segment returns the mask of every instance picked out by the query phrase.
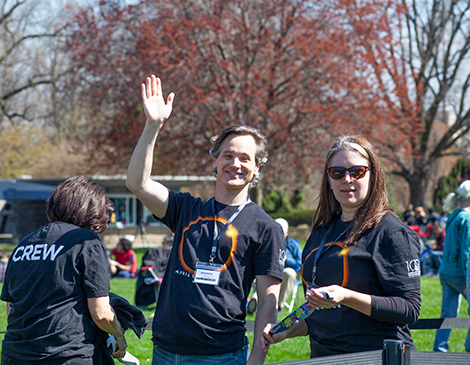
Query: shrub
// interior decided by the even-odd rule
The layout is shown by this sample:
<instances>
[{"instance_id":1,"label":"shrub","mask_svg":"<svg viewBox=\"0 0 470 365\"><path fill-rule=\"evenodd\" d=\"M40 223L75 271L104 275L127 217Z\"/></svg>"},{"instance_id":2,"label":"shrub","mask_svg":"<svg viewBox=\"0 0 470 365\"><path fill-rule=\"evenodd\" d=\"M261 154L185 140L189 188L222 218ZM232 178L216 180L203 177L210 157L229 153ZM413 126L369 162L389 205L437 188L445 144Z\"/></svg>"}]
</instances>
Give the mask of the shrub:
<instances>
[{"instance_id":1,"label":"shrub","mask_svg":"<svg viewBox=\"0 0 470 365\"><path fill-rule=\"evenodd\" d=\"M283 218L287 220L290 226L298 226L304 224L311 226L312 221L315 210L311 209L297 209L299 210L292 211L288 213L275 212L270 214L274 219Z\"/></svg>"}]
</instances>

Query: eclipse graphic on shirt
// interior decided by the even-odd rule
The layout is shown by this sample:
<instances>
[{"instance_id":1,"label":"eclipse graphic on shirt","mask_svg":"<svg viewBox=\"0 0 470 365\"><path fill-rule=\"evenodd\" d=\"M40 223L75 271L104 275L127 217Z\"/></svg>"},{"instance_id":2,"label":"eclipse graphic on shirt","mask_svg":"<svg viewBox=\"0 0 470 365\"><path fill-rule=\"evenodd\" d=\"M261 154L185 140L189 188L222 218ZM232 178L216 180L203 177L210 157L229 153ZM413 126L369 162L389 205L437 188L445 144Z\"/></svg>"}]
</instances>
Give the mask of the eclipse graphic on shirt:
<instances>
[{"instance_id":1,"label":"eclipse graphic on shirt","mask_svg":"<svg viewBox=\"0 0 470 365\"><path fill-rule=\"evenodd\" d=\"M345 287L348 281L348 254L350 250L350 247L344 246L342 242L337 241L333 242L326 243L323 249L322 256L324 251L328 250L332 245L334 246L330 248L336 247L337 251L335 257L342 258L343 264L343 269L342 273L338 272L334 273L337 275L342 275L342 281L341 286ZM307 261L312 261L310 264L310 269L313 265L312 262L318 249L318 247L310 252L307 256L301 269L301 277L304 285L308 285L304 278L303 271L304 273L304 266ZM330 274L331 278L333 276L331 272Z\"/></svg>"},{"instance_id":2,"label":"eclipse graphic on shirt","mask_svg":"<svg viewBox=\"0 0 470 365\"><path fill-rule=\"evenodd\" d=\"M219 217L208 217L204 218L201 217L189 223L187 227L183 230L182 238L178 248L179 259L183 268L193 275L195 274L195 261L209 262L209 258L211 253L214 233L213 229L214 227L213 223L214 219L219 222L218 227L224 226L228 221ZM231 239L230 251L226 244L222 245L218 241L217 246L216 257L222 257L224 262L213 261L214 263L223 264L222 271L226 270L232 261L237 247L237 243L239 231L230 224L223 234L219 241ZM199 242L199 247L194 247L190 242Z\"/></svg>"}]
</instances>

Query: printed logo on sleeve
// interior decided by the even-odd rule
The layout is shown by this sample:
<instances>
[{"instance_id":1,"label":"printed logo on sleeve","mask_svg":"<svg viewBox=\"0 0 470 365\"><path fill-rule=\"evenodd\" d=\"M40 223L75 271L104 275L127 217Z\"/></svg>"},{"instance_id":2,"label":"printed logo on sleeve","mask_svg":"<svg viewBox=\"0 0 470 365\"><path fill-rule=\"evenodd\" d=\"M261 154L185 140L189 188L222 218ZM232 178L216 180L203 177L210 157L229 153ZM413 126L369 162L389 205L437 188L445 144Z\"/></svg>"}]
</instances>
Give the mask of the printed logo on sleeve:
<instances>
[{"instance_id":1,"label":"printed logo on sleeve","mask_svg":"<svg viewBox=\"0 0 470 365\"><path fill-rule=\"evenodd\" d=\"M414 259L406 262L408 274L409 278L414 277L421 276L420 263L419 259Z\"/></svg>"},{"instance_id":2,"label":"printed logo on sleeve","mask_svg":"<svg viewBox=\"0 0 470 365\"><path fill-rule=\"evenodd\" d=\"M285 266L286 258L287 260L286 254L286 250L279 249L279 263L281 267L283 267Z\"/></svg>"}]
</instances>

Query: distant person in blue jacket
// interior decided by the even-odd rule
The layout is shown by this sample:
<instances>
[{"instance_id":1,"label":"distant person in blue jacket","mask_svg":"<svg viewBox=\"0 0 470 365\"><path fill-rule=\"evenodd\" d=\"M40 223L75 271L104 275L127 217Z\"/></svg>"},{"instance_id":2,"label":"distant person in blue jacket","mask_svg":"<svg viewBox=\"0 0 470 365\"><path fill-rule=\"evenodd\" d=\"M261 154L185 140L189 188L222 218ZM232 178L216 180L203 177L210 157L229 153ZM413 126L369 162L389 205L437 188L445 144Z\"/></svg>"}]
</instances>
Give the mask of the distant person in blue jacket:
<instances>
[{"instance_id":1,"label":"distant person in blue jacket","mask_svg":"<svg viewBox=\"0 0 470 365\"><path fill-rule=\"evenodd\" d=\"M286 259L283 274L283 279L280 290L280 294L278 304L278 312L282 312L283 306L292 290L294 285L298 279L298 273L302 266L302 250L297 239L289 237L288 236L289 223L283 218L279 218L274 221L281 225L286 241Z\"/></svg>"},{"instance_id":2,"label":"distant person in blue jacket","mask_svg":"<svg viewBox=\"0 0 470 365\"><path fill-rule=\"evenodd\" d=\"M470 180L466 180L460 184L455 193L451 193L444 199L443 210L447 212L452 212L447 219L445 241L443 249L442 261L439 270L439 276L442 288L441 318L457 318L462 296L466 299L465 295L467 272L467 266L470 249ZM452 329L437 329L434 344L434 351L441 352L447 352L449 348L448 340ZM465 345L467 353L469 350L468 340Z\"/></svg>"}]
</instances>

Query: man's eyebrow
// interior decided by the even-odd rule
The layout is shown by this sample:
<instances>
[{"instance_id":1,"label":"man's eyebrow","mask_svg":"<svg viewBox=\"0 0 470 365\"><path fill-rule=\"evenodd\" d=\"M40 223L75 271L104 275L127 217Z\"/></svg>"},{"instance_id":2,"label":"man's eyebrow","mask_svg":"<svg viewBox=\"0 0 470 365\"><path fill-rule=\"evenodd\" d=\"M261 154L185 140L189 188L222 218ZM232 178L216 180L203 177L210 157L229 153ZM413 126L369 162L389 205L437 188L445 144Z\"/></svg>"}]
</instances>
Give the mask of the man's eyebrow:
<instances>
[{"instance_id":1,"label":"man's eyebrow","mask_svg":"<svg viewBox=\"0 0 470 365\"><path fill-rule=\"evenodd\" d=\"M230 153L251 157L250 153L248 152L242 151L238 151L238 152L231 149L227 149L229 150L223 150L222 149L221 154Z\"/></svg>"}]
</instances>

